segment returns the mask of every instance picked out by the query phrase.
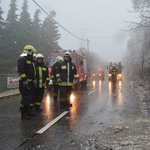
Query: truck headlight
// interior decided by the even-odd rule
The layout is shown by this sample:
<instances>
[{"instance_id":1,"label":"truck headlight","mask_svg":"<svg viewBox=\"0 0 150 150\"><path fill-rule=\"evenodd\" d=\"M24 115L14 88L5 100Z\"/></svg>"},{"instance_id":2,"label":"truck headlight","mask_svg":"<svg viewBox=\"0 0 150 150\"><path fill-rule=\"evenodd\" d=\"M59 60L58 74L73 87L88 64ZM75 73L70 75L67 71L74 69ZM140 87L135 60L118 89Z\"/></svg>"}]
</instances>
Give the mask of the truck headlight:
<instances>
[{"instance_id":1,"label":"truck headlight","mask_svg":"<svg viewBox=\"0 0 150 150\"><path fill-rule=\"evenodd\" d=\"M111 76L111 74L108 75Z\"/></svg>"}]
</instances>

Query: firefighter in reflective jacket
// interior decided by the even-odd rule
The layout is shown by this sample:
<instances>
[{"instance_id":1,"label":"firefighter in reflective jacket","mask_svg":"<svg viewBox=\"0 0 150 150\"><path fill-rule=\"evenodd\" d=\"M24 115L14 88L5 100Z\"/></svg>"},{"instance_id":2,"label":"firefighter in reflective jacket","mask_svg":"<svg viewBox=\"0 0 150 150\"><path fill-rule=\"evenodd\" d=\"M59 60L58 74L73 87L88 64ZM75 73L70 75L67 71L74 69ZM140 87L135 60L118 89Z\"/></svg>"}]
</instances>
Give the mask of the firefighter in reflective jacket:
<instances>
[{"instance_id":1,"label":"firefighter in reflective jacket","mask_svg":"<svg viewBox=\"0 0 150 150\"><path fill-rule=\"evenodd\" d=\"M59 65L63 60L64 59L60 56L59 55L56 59L56 62L52 65L51 69L52 67L51 76L53 83L53 96L55 103L57 101L58 95L59 83L57 82L56 73Z\"/></svg>"},{"instance_id":2,"label":"firefighter in reflective jacket","mask_svg":"<svg viewBox=\"0 0 150 150\"><path fill-rule=\"evenodd\" d=\"M73 80L77 80L76 69L76 68L75 64L71 62L71 54L69 52L65 52L64 57L64 61L58 66L57 75L56 73L57 81L58 83L59 81L60 91L60 107L64 107L65 105L70 106L71 106L70 101L70 97L72 89L73 84Z\"/></svg>"},{"instance_id":3,"label":"firefighter in reflective jacket","mask_svg":"<svg viewBox=\"0 0 150 150\"><path fill-rule=\"evenodd\" d=\"M35 61L36 72L37 76L36 74L35 87L35 110L38 111L42 111L44 110L40 108L41 103L43 98L44 92L45 82L47 87L48 87L49 80L48 73L48 69L46 65L45 65L43 61L44 57L43 55L39 53L39 54L36 55L36 63Z\"/></svg>"},{"instance_id":4,"label":"firefighter in reflective jacket","mask_svg":"<svg viewBox=\"0 0 150 150\"><path fill-rule=\"evenodd\" d=\"M29 108L29 104L31 101L33 97L34 89L34 85L33 81L35 76L36 76L36 72L35 67L33 61L33 52L35 52L36 51L34 47L30 45L26 45L24 48L23 53L18 61L18 72L20 77L19 82L19 90L22 96L20 107L21 114L21 118L23 119L27 119L27 120L31 118L31 114Z\"/></svg>"}]
</instances>

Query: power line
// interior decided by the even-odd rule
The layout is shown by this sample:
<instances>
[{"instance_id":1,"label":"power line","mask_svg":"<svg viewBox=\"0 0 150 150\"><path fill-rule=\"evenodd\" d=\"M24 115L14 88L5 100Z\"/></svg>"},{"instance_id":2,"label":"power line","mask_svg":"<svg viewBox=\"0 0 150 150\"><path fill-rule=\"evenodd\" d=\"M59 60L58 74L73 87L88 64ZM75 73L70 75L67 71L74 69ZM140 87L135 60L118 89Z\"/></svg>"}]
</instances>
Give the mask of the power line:
<instances>
[{"instance_id":1,"label":"power line","mask_svg":"<svg viewBox=\"0 0 150 150\"><path fill-rule=\"evenodd\" d=\"M88 41L84 39L82 39L80 38L75 35L62 26L62 25L53 19L42 7L36 2L35 1L35 0L32 1L46 14L56 23L62 28L70 34L78 39L82 40L83 41Z\"/></svg>"}]
</instances>

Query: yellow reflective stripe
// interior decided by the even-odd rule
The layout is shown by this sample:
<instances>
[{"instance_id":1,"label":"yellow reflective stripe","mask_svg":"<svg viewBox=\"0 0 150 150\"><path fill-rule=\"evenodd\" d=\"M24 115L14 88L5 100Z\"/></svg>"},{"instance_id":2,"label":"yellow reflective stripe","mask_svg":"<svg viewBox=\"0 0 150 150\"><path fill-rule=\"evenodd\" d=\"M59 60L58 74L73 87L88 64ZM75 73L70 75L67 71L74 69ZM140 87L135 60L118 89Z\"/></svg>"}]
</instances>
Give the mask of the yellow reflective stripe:
<instances>
[{"instance_id":1,"label":"yellow reflective stripe","mask_svg":"<svg viewBox=\"0 0 150 150\"><path fill-rule=\"evenodd\" d=\"M23 104L19 104L21 105L19 106L23 108L25 106Z\"/></svg>"},{"instance_id":2,"label":"yellow reflective stripe","mask_svg":"<svg viewBox=\"0 0 150 150\"><path fill-rule=\"evenodd\" d=\"M34 106L34 103L30 103L29 106Z\"/></svg>"},{"instance_id":3,"label":"yellow reflective stripe","mask_svg":"<svg viewBox=\"0 0 150 150\"><path fill-rule=\"evenodd\" d=\"M54 76L51 76L51 78L54 78Z\"/></svg>"},{"instance_id":4,"label":"yellow reflective stripe","mask_svg":"<svg viewBox=\"0 0 150 150\"><path fill-rule=\"evenodd\" d=\"M32 63L34 68L34 77L36 77L36 70L35 65L36 64Z\"/></svg>"},{"instance_id":5,"label":"yellow reflective stripe","mask_svg":"<svg viewBox=\"0 0 150 150\"><path fill-rule=\"evenodd\" d=\"M21 76L19 79L20 80L22 80Z\"/></svg>"},{"instance_id":6,"label":"yellow reflective stripe","mask_svg":"<svg viewBox=\"0 0 150 150\"><path fill-rule=\"evenodd\" d=\"M55 83L55 85L59 85L59 83Z\"/></svg>"},{"instance_id":7,"label":"yellow reflective stripe","mask_svg":"<svg viewBox=\"0 0 150 150\"><path fill-rule=\"evenodd\" d=\"M32 82L32 79L27 79L28 82Z\"/></svg>"},{"instance_id":8,"label":"yellow reflective stripe","mask_svg":"<svg viewBox=\"0 0 150 150\"><path fill-rule=\"evenodd\" d=\"M68 67L64 66L61 66L61 69L66 69Z\"/></svg>"},{"instance_id":9,"label":"yellow reflective stripe","mask_svg":"<svg viewBox=\"0 0 150 150\"><path fill-rule=\"evenodd\" d=\"M46 68L42 68L43 71L46 71Z\"/></svg>"},{"instance_id":10,"label":"yellow reflective stripe","mask_svg":"<svg viewBox=\"0 0 150 150\"><path fill-rule=\"evenodd\" d=\"M31 64L32 62L28 60L27 59L26 64Z\"/></svg>"},{"instance_id":11,"label":"yellow reflective stripe","mask_svg":"<svg viewBox=\"0 0 150 150\"><path fill-rule=\"evenodd\" d=\"M46 80L49 81L49 78L47 76Z\"/></svg>"},{"instance_id":12,"label":"yellow reflective stripe","mask_svg":"<svg viewBox=\"0 0 150 150\"><path fill-rule=\"evenodd\" d=\"M72 70L74 70L74 66L72 66Z\"/></svg>"},{"instance_id":13,"label":"yellow reflective stripe","mask_svg":"<svg viewBox=\"0 0 150 150\"><path fill-rule=\"evenodd\" d=\"M73 86L73 84L59 84L59 86Z\"/></svg>"},{"instance_id":14,"label":"yellow reflective stripe","mask_svg":"<svg viewBox=\"0 0 150 150\"><path fill-rule=\"evenodd\" d=\"M60 77L60 74L56 74L56 77Z\"/></svg>"},{"instance_id":15,"label":"yellow reflective stripe","mask_svg":"<svg viewBox=\"0 0 150 150\"><path fill-rule=\"evenodd\" d=\"M59 100L61 101L65 101L67 100L61 99Z\"/></svg>"},{"instance_id":16,"label":"yellow reflective stripe","mask_svg":"<svg viewBox=\"0 0 150 150\"><path fill-rule=\"evenodd\" d=\"M35 105L41 105L41 103L39 102L35 102Z\"/></svg>"},{"instance_id":17,"label":"yellow reflective stripe","mask_svg":"<svg viewBox=\"0 0 150 150\"><path fill-rule=\"evenodd\" d=\"M77 78L77 75L74 75L74 78Z\"/></svg>"},{"instance_id":18,"label":"yellow reflective stripe","mask_svg":"<svg viewBox=\"0 0 150 150\"><path fill-rule=\"evenodd\" d=\"M27 76L25 74L21 74L20 77L23 78Z\"/></svg>"},{"instance_id":19,"label":"yellow reflective stripe","mask_svg":"<svg viewBox=\"0 0 150 150\"><path fill-rule=\"evenodd\" d=\"M58 96L58 94L53 94L53 96Z\"/></svg>"},{"instance_id":20,"label":"yellow reflective stripe","mask_svg":"<svg viewBox=\"0 0 150 150\"><path fill-rule=\"evenodd\" d=\"M39 68L39 88L42 88L43 83L42 80L42 68L41 67L37 67Z\"/></svg>"},{"instance_id":21,"label":"yellow reflective stripe","mask_svg":"<svg viewBox=\"0 0 150 150\"><path fill-rule=\"evenodd\" d=\"M43 88L45 85L45 83L43 83Z\"/></svg>"}]
</instances>

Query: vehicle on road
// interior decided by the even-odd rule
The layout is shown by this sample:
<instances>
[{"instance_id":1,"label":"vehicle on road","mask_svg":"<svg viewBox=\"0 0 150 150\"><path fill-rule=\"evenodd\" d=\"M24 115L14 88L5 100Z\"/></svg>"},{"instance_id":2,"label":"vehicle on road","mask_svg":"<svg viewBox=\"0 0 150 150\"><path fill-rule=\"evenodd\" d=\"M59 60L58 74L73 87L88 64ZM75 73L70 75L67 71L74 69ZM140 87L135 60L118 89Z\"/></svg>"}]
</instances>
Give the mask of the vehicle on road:
<instances>
[{"instance_id":1,"label":"vehicle on road","mask_svg":"<svg viewBox=\"0 0 150 150\"><path fill-rule=\"evenodd\" d=\"M101 68L96 69L93 73L93 79L97 79L95 78L100 79L104 80L104 75L105 77L104 72Z\"/></svg>"},{"instance_id":2,"label":"vehicle on road","mask_svg":"<svg viewBox=\"0 0 150 150\"><path fill-rule=\"evenodd\" d=\"M123 67L121 63L122 62L115 63L109 62L111 63L107 66L108 72L108 80L111 81L112 80L112 76L111 71L113 67L113 65L115 65L115 69L116 67L118 73L117 74L117 79L121 81L122 81L122 76L123 78L122 71Z\"/></svg>"},{"instance_id":3,"label":"vehicle on road","mask_svg":"<svg viewBox=\"0 0 150 150\"><path fill-rule=\"evenodd\" d=\"M75 50L71 51L70 49L69 51L71 54L72 62L76 65L77 73L78 80L76 81L79 81L75 83L74 86L75 89L78 89L81 84L81 87L86 87L88 76L88 66L87 57L85 55L78 53L77 54ZM50 76L51 72L51 67L55 62L57 56L61 56L63 57L65 52L67 51L65 50L62 50L58 51L52 51L54 52L49 55L48 63L48 67L50 80L49 85L49 89L51 89L53 84L52 85L52 80Z\"/></svg>"}]
</instances>

